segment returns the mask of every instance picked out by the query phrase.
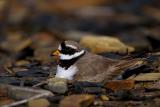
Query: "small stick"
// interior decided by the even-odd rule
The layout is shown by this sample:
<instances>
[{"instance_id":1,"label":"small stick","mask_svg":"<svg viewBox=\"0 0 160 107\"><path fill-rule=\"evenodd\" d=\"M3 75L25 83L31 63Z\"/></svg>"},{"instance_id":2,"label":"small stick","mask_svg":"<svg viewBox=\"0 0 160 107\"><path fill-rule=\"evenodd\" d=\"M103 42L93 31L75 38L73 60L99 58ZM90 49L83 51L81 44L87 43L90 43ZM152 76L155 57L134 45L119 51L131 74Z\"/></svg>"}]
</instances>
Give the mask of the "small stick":
<instances>
[{"instance_id":1,"label":"small stick","mask_svg":"<svg viewBox=\"0 0 160 107\"><path fill-rule=\"evenodd\" d=\"M21 100L23 101L19 101L6 105L1 107L11 107L19 105L27 102L31 100L37 99L42 97L46 97L50 95L50 93L43 93L36 95L27 99Z\"/></svg>"},{"instance_id":2,"label":"small stick","mask_svg":"<svg viewBox=\"0 0 160 107\"><path fill-rule=\"evenodd\" d=\"M9 74L14 75L14 71L10 70L7 66L4 66L4 68Z\"/></svg>"},{"instance_id":3,"label":"small stick","mask_svg":"<svg viewBox=\"0 0 160 107\"><path fill-rule=\"evenodd\" d=\"M34 85L31 87L37 87L48 83L48 80L44 81L41 81L41 82Z\"/></svg>"}]
</instances>

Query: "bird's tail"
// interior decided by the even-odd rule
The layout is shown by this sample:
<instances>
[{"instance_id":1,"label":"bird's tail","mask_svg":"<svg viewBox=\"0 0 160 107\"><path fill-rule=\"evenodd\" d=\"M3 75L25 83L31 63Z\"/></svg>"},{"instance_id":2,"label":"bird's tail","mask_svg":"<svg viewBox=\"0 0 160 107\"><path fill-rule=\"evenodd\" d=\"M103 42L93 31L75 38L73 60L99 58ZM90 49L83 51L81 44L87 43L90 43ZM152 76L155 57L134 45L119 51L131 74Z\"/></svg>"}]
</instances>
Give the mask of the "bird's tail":
<instances>
[{"instance_id":1,"label":"bird's tail","mask_svg":"<svg viewBox=\"0 0 160 107\"><path fill-rule=\"evenodd\" d=\"M108 71L109 72L104 72L108 74L105 75L105 81L104 82L109 80L118 79L123 79L122 76L125 70L128 69L133 68L144 65L145 64L145 60L141 58L137 58L133 59L130 59L126 60L128 59L116 61L118 62L113 66L110 67ZM133 74L135 73L131 73L129 74ZM130 76L132 75L127 75Z\"/></svg>"}]
</instances>

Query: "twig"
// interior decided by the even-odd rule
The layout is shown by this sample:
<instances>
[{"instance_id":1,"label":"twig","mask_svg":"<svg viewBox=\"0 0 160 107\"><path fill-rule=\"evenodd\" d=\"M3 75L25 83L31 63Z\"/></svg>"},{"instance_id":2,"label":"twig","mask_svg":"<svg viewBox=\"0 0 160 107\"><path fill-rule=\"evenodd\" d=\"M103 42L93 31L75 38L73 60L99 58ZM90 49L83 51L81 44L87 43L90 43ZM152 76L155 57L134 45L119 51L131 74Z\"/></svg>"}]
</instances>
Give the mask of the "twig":
<instances>
[{"instance_id":1,"label":"twig","mask_svg":"<svg viewBox=\"0 0 160 107\"><path fill-rule=\"evenodd\" d=\"M21 100L23 101L19 101L6 105L1 107L11 107L19 105L27 102L31 100L38 99L36 98L46 97L50 95L50 93L43 93L36 95L27 99Z\"/></svg>"},{"instance_id":2,"label":"twig","mask_svg":"<svg viewBox=\"0 0 160 107\"><path fill-rule=\"evenodd\" d=\"M6 66L4 66L4 68L9 74L14 75L13 71L11 70Z\"/></svg>"},{"instance_id":3,"label":"twig","mask_svg":"<svg viewBox=\"0 0 160 107\"><path fill-rule=\"evenodd\" d=\"M13 93L16 91L14 90L22 92L34 93L34 95L28 98L23 99L19 101L14 102L10 104L7 104L0 107L10 107L17 106L21 104L26 103L31 100L37 99L43 97L47 97L55 95L51 92L46 90L38 89L31 88L25 87L20 87L9 85L5 85L1 84L0 83L1 87L5 87L9 92Z\"/></svg>"},{"instance_id":4,"label":"twig","mask_svg":"<svg viewBox=\"0 0 160 107\"><path fill-rule=\"evenodd\" d=\"M34 85L31 87L37 87L48 83L48 80L44 81L41 81L41 82Z\"/></svg>"}]
</instances>

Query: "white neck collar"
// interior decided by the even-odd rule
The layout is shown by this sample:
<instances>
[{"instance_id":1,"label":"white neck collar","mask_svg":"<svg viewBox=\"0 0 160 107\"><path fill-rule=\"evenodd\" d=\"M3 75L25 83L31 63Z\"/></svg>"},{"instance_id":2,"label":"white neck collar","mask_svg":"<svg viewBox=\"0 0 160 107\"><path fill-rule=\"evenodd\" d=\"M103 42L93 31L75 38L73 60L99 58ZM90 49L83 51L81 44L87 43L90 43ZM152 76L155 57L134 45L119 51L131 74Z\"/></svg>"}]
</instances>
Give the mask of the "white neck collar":
<instances>
[{"instance_id":1,"label":"white neck collar","mask_svg":"<svg viewBox=\"0 0 160 107\"><path fill-rule=\"evenodd\" d=\"M83 54L84 54L85 51L83 50L79 52L74 53L76 54L70 55L60 54L60 59L63 60L69 60L77 57Z\"/></svg>"}]
</instances>

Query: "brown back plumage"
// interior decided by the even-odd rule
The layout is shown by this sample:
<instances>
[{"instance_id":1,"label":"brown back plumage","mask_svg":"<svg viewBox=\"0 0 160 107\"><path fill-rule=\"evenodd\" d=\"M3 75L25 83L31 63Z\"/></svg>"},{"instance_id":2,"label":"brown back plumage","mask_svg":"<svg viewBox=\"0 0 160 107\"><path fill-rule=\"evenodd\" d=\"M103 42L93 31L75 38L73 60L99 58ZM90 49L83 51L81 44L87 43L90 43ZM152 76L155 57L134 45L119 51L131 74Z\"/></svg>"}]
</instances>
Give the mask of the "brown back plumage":
<instances>
[{"instance_id":1,"label":"brown back plumage","mask_svg":"<svg viewBox=\"0 0 160 107\"><path fill-rule=\"evenodd\" d=\"M110 80L111 80L120 74L122 70L123 70L129 67L134 66L139 63L143 59L126 60L114 60L107 58L103 57L99 55L92 54L87 52L87 53L78 60L75 64L78 68L79 70L75 76L75 80L81 81L98 82L104 82Z\"/></svg>"}]
</instances>

